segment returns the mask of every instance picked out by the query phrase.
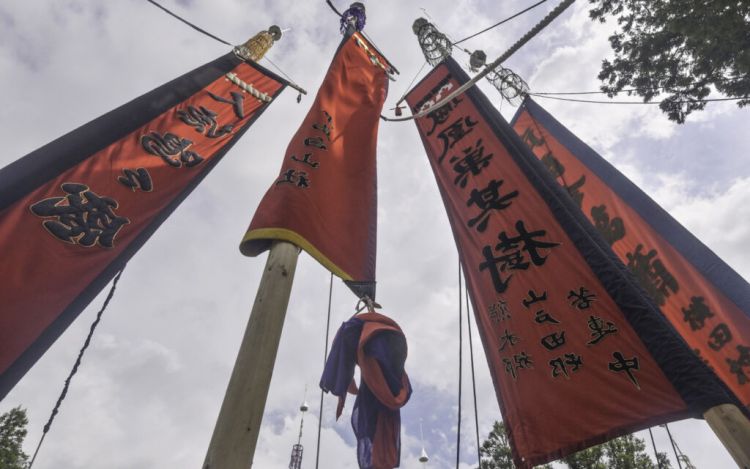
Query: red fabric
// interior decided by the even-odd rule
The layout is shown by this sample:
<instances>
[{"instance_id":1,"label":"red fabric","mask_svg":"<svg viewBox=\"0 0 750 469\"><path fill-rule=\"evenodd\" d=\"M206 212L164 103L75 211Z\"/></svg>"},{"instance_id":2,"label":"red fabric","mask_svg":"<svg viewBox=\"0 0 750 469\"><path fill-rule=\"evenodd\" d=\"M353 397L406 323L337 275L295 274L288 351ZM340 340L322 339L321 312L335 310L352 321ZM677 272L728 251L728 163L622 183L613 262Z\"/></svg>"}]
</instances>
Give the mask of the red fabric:
<instances>
[{"instance_id":1,"label":"red fabric","mask_svg":"<svg viewBox=\"0 0 750 469\"><path fill-rule=\"evenodd\" d=\"M273 239L282 239L295 243L344 280L375 281L377 198L376 144L380 113L387 94L388 80L385 71L374 65L363 45L367 42L357 33L344 41L337 52L314 101L307 115L288 146L280 172L257 208L240 248L244 254L254 256L266 250ZM294 183L284 182L288 175L295 179ZM322 143L326 148L316 147L314 142ZM309 163L301 162L307 154ZM299 179L304 172L304 183Z\"/></svg>"},{"instance_id":2,"label":"red fabric","mask_svg":"<svg viewBox=\"0 0 750 469\"><path fill-rule=\"evenodd\" d=\"M238 119L231 105L210 98L209 91L228 100L231 91L242 91L222 76L201 91L120 140L116 141L38 188L0 213L0 296L2 303L0 310L0 374L6 371L54 322L61 313L102 270L121 254L128 246L184 189L203 169L237 131L251 121L255 112L264 107L263 103L246 94L243 104L244 118ZM86 184L96 195L116 200L115 215L127 218L129 222L121 227L111 248L95 245L87 247L62 241L46 230L43 223L52 217L41 218L30 211L31 206L45 199L66 196L61 186L66 183ZM188 149L200 155L205 160L194 166L172 167L159 156L147 153L141 143L141 137L153 132L163 133L170 132L192 141ZM187 108L204 106L217 113L216 119L220 126L232 124L235 130L218 138L209 138L178 119L176 112ZM282 84L243 62L232 70L238 77L272 97ZM123 169L145 168L150 174L153 184L152 191L134 190L118 182L118 177L124 176Z\"/></svg>"},{"instance_id":3,"label":"red fabric","mask_svg":"<svg viewBox=\"0 0 750 469\"><path fill-rule=\"evenodd\" d=\"M640 244L643 255L654 252L654 260L660 262L666 271L672 274L678 286L677 291L665 290L670 294L665 297L660 309L688 344L703 357L716 373L744 404L750 406L750 386L739 383L737 376L731 372L730 361L737 360L737 344L750 344L750 317L741 310L716 286L702 275L691 262L687 259L639 215L637 211L610 189L609 185L592 171L567 147L558 140L523 107L513 127L521 137L529 131L533 134L525 139L528 143L535 141L537 145L530 145L535 155L540 158L551 155L565 167L564 178L558 178L558 182L563 185L585 178L585 184L578 189L583 194L581 208L589 219L594 222L593 211L595 207L605 206L610 220L620 219L623 227L623 235L612 244L612 249L626 265ZM712 315L692 325L686 319L686 312L698 297ZM731 338L728 342L717 345L711 337L713 330L720 335L726 330Z\"/></svg>"},{"instance_id":4,"label":"red fabric","mask_svg":"<svg viewBox=\"0 0 750 469\"><path fill-rule=\"evenodd\" d=\"M531 184L495 131L469 95L465 94L431 116L416 121L451 224L502 414L507 426L517 467L532 467L614 437L685 413L686 406L567 234L535 187ZM461 85L442 63L408 94L407 101L415 113L426 103L437 101ZM492 186L507 198L502 206L487 210L486 225L477 220L482 202L475 191L490 195ZM637 385L624 373L608 369L616 353L639 359L639 369L633 372ZM592 344L591 316L616 326L617 331ZM588 309L578 308L569 295L582 287L597 296ZM521 230L534 234L534 241L545 243L539 248L520 238ZM525 305L531 298L530 291L547 299ZM473 171L463 171L468 157L474 158ZM548 313L557 323L535 321ZM554 334L565 333L563 344L554 343ZM572 363L577 357L583 361L576 371Z\"/></svg>"}]
</instances>

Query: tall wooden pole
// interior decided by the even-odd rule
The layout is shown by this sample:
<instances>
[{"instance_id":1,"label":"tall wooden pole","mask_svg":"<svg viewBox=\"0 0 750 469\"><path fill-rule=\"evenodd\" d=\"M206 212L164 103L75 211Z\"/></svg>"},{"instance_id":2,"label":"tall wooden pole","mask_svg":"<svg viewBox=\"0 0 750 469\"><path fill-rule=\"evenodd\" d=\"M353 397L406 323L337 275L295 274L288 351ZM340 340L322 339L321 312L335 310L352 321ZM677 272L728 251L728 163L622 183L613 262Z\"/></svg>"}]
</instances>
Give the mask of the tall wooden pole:
<instances>
[{"instance_id":1,"label":"tall wooden pole","mask_svg":"<svg viewBox=\"0 0 750 469\"><path fill-rule=\"evenodd\" d=\"M739 467L743 469L750 469L750 421L735 405L729 404L724 404L711 408L703 414L706 421L726 448Z\"/></svg>"},{"instance_id":2,"label":"tall wooden pole","mask_svg":"<svg viewBox=\"0 0 750 469\"><path fill-rule=\"evenodd\" d=\"M276 241L271 247L246 329L202 469L247 469L251 466L255 450L289 299L299 251L295 245L284 241Z\"/></svg>"}]
</instances>

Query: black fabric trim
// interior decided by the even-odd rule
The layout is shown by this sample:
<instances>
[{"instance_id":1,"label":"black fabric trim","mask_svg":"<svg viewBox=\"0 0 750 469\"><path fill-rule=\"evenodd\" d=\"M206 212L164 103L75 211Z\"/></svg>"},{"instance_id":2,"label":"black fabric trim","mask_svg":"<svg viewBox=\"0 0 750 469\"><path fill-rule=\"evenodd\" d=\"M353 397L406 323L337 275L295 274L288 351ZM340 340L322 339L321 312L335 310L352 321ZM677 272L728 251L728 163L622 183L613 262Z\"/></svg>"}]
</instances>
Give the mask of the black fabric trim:
<instances>
[{"instance_id":1,"label":"black fabric trim","mask_svg":"<svg viewBox=\"0 0 750 469\"><path fill-rule=\"evenodd\" d=\"M664 373L696 417L713 406L725 403L733 403L742 408L741 404L724 384L691 350L640 286L632 275L561 186L555 181L546 169L478 88L472 86L467 93L500 140L508 149L510 155L546 203L559 223L622 312ZM460 82L466 83L470 77L450 58L446 63L452 75Z\"/></svg>"},{"instance_id":2,"label":"black fabric trim","mask_svg":"<svg viewBox=\"0 0 750 469\"><path fill-rule=\"evenodd\" d=\"M283 88L289 83L256 63L240 59L233 53L229 53L217 59L193 70L93 120L19 159L0 170L0 212L32 191L69 169L84 161L94 154L131 133L160 115L164 112L189 98L219 77L230 71L243 62L281 83Z\"/></svg>"},{"instance_id":3,"label":"black fabric trim","mask_svg":"<svg viewBox=\"0 0 750 469\"><path fill-rule=\"evenodd\" d=\"M188 183L181 193L170 202L136 238L73 300L31 345L0 377L0 401L5 396L98 294L127 263L169 216L209 173L231 148L263 113L271 103L266 103L258 109L241 130L236 133L207 163L196 177ZM186 92L185 84L206 83L194 91L193 94L243 62L232 54L228 54L218 60L185 75L170 83L180 82L182 86L180 93ZM143 107L134 110L126 108L147 96L157 97L151 92L70 133L29 155L39 154L35 162L48 157L56 152L51 146L65 139L80 145L86 145L85 137L89 135L89 126L106 117L109 124L115 127L122 124L110 117L114 113L126 114L145 111ZM274 100L285 89L288 83L254 63L246 62L282 84L273 96ZM137 102L138 106L151 107L147 102ZM146 123L146 120L127 132L129 133ZM230 63L235 63L232 67L226 70L222 67ZM34 178L34 174L29 174L26 180L40 180ZM200 77L190 77L192 73L200 71ZM163 91L169 84L156 89ZM170 106L155 115L158 115L170 108ZM185 96L173 106L190 96ZM218 61L222 66L214 66ZM210 80L209 72L214 74ZM84 135L73 135L81 132ZM112 135L111 129L106 129Z\"/></svg>"},{"instance_id":4,"label":"black fabric trim","mask_svg":"<svg viewBox=\"0 0 750 469\"><path fill-rule=\"evenodd\" d=\"M611 189L668 242L716 288L727 296L745 314L750 316L750 284L646 194L600 155L579 139L532 99L527 97L515 115L513 122L517 120L524 109L562 144L566 147L591 171L608 184Z\"/></svg>"}]
</instances>

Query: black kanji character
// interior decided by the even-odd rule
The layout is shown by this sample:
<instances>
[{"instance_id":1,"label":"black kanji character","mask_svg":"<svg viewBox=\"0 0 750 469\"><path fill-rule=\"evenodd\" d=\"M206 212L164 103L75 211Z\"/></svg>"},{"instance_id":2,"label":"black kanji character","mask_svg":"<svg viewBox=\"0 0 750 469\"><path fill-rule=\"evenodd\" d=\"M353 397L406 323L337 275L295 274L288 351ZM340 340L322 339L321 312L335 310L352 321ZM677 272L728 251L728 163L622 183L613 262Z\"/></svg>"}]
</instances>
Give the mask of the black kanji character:
<instances>
[{"instance_id":1,"label":"black kanji character","mask_svg":"<svg viewBox=\"0 0 750 469\"><path fill-rule=\"evenodd\" d=\"M496 245L495 249L504 252L511 251L518 248L520 243L524 244L521 250L527 252L532 263L537 266L543 265L546 261L546 257L539 254L539 249L557 247L559 243L541 241L535 239L546 235L546 230L540 230L527 233L523 220L516 221L515 227L518 232L518 236L510 238L505 231L501 232L498 236L501 242Z\"/></svg>"},{"instance_id":2,"label":"black kanji character","mask_svg":"<svg viewBox=\"0 0 750 469\"><path fill-rule=\"evenodd\" d=\"M528 309L530 305L540 301L547 301L547 293L545 290L541 295L537 295L534 290L528 290L528 299L523 299L522 302L523 306Z\"/></svg>"},{"instance_id":3,"label":"black kanji character","mask_svg":"<svg viewBox=\"0 0 750 469\"><path fill-rule=\"evenodd\" d=\"M314 147L323 150L327 150L327 147L321 137L307 137L309 138L305 138L303 142L305 146Z\"/></svg>"},{"instance_id":4,"label":"black kanji character","mask_svg":"<svg viewBox=\"0 0 750 469\"><path fill-rule=\"evenodd\" d=\"M492 322L497 323L511 318L511 316L507 302L504 300L500 300L495 303L490 305L488 309L488 315Z\"/></svg>"},{"instance_id":5,"label":"black kanji character","mask_svg":"<svg viewBox=\"0 0 750 469\"><path fill-rule=\"evenodd\" d=\"M535 147L540 146L546 143L544 137L537 137L534 133L533 129L529 126L524 132L521 137L524 142L533 150Z\"/></svg>"},{"instance_id":6,"label":"black kanji character","mask_svg":"<svg viewBox=\"0 0 750 469\"><path fill-rule=\"evenodd\" d=\"M290 157L291 160L308 165L315 169L316 168L321 164L317 161L313 161L311 157L312 157L313 153L305 153L302 159L297 158L295 154Z\"/></svg>"},{"instance_id":7,"label":"black kanji character","mask_svg":"<svg viewBox=\"0 0 750 469\"><path fill-rule=\"evenodd\" d=\"M176 111L178 118L183 122L192 127L198 132L205 135L210 138L216 138L230 133L233 129L233 125L225 125L219 128L216 118L219 114L202 106L198 108L189 105L186 110L181 109Z\"/></svg>"},{"instance_id":8,"label":"black kanji character","mask_svg":"<svg viewBox=\"0 0 750 469\"><path fill-rule=\"evenodd\" d=\"M685 308L681 308L684 316L684 321L688 323L692 331L700 330L704 327L706 319L714 317L714 314L705 303L703 297L693 296L691 298L691 302L687 309Z\"/></svg>"},{"instance_id":9,"label":"black kanji character","mask_svg":"<svg viewBox=\"0 0 750 469\"><path fill-rule=\"evenodd\" d=\"M505 328L504 335L499 338L500 344L498 350L503 351L509 345L512 347L521 340L517 335L516 335L508 331L509 330Z\"/></svg>"},{"instance_id":10,"label":"black kanji character","mask_svg":"<svg viewBox=\"0 0 750 469\"><path fill-rule=\"evenodd\" d=\"M478 139L474 147L468 147L463 149L464 157L453 156L450 160L450 163L453 163L453 169L457 175L453 183L465 188L470 174L475 176L480 174L483 169L489 166L489 161L493 158L493 154L484 155L484 147L481 139Z\"/></svg>"},{"instance_id":11,"label":"black kanji character","mask_svg":"<svg viewBox=\"0 0 750 469\"><path fill-rule=\"evenodd\" d=\"M738 384L743 385L750 381L750 347L739 345L735 347L739 353L738 359L726 359L731 373L737 375Z\"/></svg>"},{"instance_id":12,"label":"black kanji character","mask_svg":"<svg viewBox=\"0 0 750 469\"><path fill-rule=\"evenodd\" d=\"M588 309L593 301L596 301L596 295L590 292L584 287L580 287L577 293L573 290L569 291L567 298L572 300L570 304L581 310Z\"/></svg>"},{"instance_id":13,"label":"black kanji character","mask_svg":"<svg viewBox=\"0 0 750 469\"><path fill-rule=\"evenodd\" d=\"M542 309L543 310L538 310L535 314L534 321L540 324L546 323L557 324L561 323L556 319L549 313Z\"/></svg>"},{"instance_id":14,"label":"black kanji character","mask_svg":"<svg viewBox=\"0 0 750 469\"><path fill-rule=\"evenodd\" d=\"M145 192L150 192L153 188L152 180L149 172L144 168L137 168L136 170L126 169L122 169L124 176L118 176L117 179L120 183L129 188L134 192L138 189L140 189Z\"/></svg>"},{"instance_id":15,"label":"black kanji character","mask_svg":"<svg viewBox=\"0 0 750 469\"><path fill-rule=\"evenodd\" d=\"M565 330L560 332L554 332L542 338L540 342L547 350L553 350L558 348L562 346L566 343Z\"/></svg>"},{"instance_id":16,"label":"black kanji character","mask_svg":"<svg viewBox=\"0 0 750 469\"><path fill-rule=\"evenodd\" d=\"M275 184L277 185L287 183L300 187L305 188L309 187L310 183L307 173L303 171L297 171L293 169L289 169L283 174L282 179L277 180Z\"/></svg>"},{"instance_id":17,"label":"black kanji character","mask_svg":"<svg viewBox=\"0 0 750 469\"><path fill-rule=\"evenodd\" d=\"M122 227L131 222L128 218L117 216L114 211L118 206L118 202L110 197L102 197L90 190L88 186L78 183L64 183L61 187L67 195L63 197L53 197L42 200L30 206L31 213L43 218L56 218L56 220L44 220L43 225L48 232L60 240L72 244L90 247L98 243L101 247L110 248L114 247L114 240Z\"/></svg>"},{"instance_id":18,"label":"black kanji character","mask_svg":"<svg viewBox=\"0 0 750 469\"><path fill-rule=\"evenodd\" d=\"M711 349L717 351L721 350L726 344L732 341L732 334L728 326L724 323L720 323L712 330L709 336L710 340L708 344Z\"/></svg>"},{"instance_id":19,"label":"black kanji character","mask_svg":"<svg viewBox=\"0 0 750 469\"><path fill-rule=\"evenodd\" d=\"M605 326L604 320L599 317L591 315L588 321L588 326L591 331L592 340L587 343L589 345L595 345L608 335L616 333L618 331L613 322L607 321Z\"/></svg>"},{"instance_id":20,"label":"black kanji character","mask_svg":"<svg viewBox=\"0 0 750 469\"><path fill-rule=\"evenodd\" d=\"M626 254L628 261L628 267L636 277L640 284L660 306L663 306L671 293L675 293L679 290L679 286L676 280L666 268L660 260L656 259L657 251L653 249L646 254L642 254L643 244L638 244L634 252Z\"/></svg>"},{"instance_id":21,"label":"black kanji character","mask_svg":"<svg viewBox=\"0 0 750 469\"><path fill-rule=\"evenodd\" d=\"M476 223L478 232L484 232L487 226L489 218L489 212L492 210L501 210L511 206L511 199L517 197L519 193L515 190L505 195L501 195L499 189L503 185L504 180L491 180L486 188L479 190L473 189L466 206L476 205L482 212L476 217L468 221L468 227L473 227Z\"/></svg>"},{"instance_id":22,"label":"black kanji character","mask_svg":"<svg viewBox=\"0 0 750 469\"><path fill-rule=\"evenodd\" d=\"M542 266L547 258L539 254L538 249L555 247L560 244L541 241L534 239L545 235L547 231L541 230L530 233L526 231L523 221L519 220L515 225L519 235L511 239L504 230L498 236L501 242L496 245L495 249L505 254L495 257L490 246L485 246L482 251L486 260L479 265L479 271L488 269L495 288L498 293L503 293L506 289L512 274L503 280L501 273L510 270L526 270L530 265L524 257L522 251L526 251L532 263L537 266Z\"/></svg>"},{"instance_id":23,"label":"black kanji character","mask_svg":"<svg viewBox=\"0 0 750 469\"><path fill-rule=\"evenodd\" d=\"M579 355L572 353L567 353L562 357L558 357L549 361L549 364L552 368L552 377L556 378L562 374L567 379L569 379L568 366L571 366L571 372L577 372L583 364L582 357Z\"/></svg>"},{"instance_id":24,"label":"black kanji character","mask_svg":"<svg viewBox=\"0 0 750 469\"><path fill-rule=\"evenodd\" d=\"M639 362L638 358L634 356L632 359L625 359L621 352L614 352L612 356L616 361L608 364L609 371L618 372L625 372L632 383L640 390L640 386L632 370L639 370Z\"/></svg>"},{"instance_id":25,"label":"black kanji character","mask_svg":"<svg viewBox=\"0 0 750 469\"><path fill-rule=\"evenodd\" d=\"M561 164L557 158L553 156L551 152L547 152L546 154L542 156L540 160L552 175L555 178L559 178L563 176L565 172L565 167Z\"/></svg>"},{"instance_id":26,"label":"black kanji character","mask_svg":"<svg viewBox=\"0 0 750 469\"><path fill-rule=\"evenodd\" d=\"M210 97L217 101L224 103L230 104L233 106L233 110L235 114L239 119L243 119L245 117L244 108L244 98L243 94L235 91L230 92L231 100L224 98L213 93L209 91L208 93Z\"/></svg>"},{"instance_id":27,"label":"black kanji character","mask_svg":"<svg viewBox=\"0 0 750 469\"><path fill-rule=\"evenodd\" d=\"M153 155L161 157L164 162L174 167L180 167L184 164L187 167L192 167L202 162L203 158L195 152L187 150L193 143L192 141L168 132L161 136L158 132L152 132L148 134L141 136L140 142L145 151Z\"/></svg>"},{"instance_id":28,"label":"black kanji character","mask_svg":"<svg viewBox=\"0 0 750 469\"><path fill-rule=\"evenodd\" d=\"M438 158L438 163L442 163L442 162L448 151L454 147L456 143L463 139L466 135L472 132L474 126L479 122L472 122L468 115L457 120L444 129L438 134L438 138L442 141L443 147L441 154Z\"/></svg>"},{"instance_id":29,"label":"black kanji character","mask_svg":"<svg viewBox=\"0 0 750 469\"><path fill-rule=\"evenodd\" d=\"M441 107L428 113L426 117L432 121L432 128L425 134L428 136L432 135L438 126L446 122L450 116L451 113L455 108L458 103L462 102L462 100L458 98L454 98L452 101Z\"/></svg>"},{"instance_id":30,"label":"black kanji character","mask_svg":"<svg viewBox=\"0 0 750 469\"><path fill-rule=\"evenodd\" d=\"M624 238L625 234L625 229L623 221L620 217L616 217L610 220L606 205L602 204L602 205L592 207L590 212L596 228L611 247L615 242Z\"/></svg>"},{"instance_id":31,"label":"black kanji character","mask_svg":"<svg viewBox=\"0 0 750 469\"><path fill-rule=\"evenodd\" d=\"M515 364L518 368L527 369L533 369L533 362L531 356L524 352L519 353L521 354L517 354L513 356Z\"/></svg>"},{"instance_id":32,"label":"black kanji character","mask_svg":"<svg viewBox=\"0 0 750 469\"><path fill-rule=\"evenodd\" d=\"M580 192L580 188L585 184L586 178L583 174L579 179L579 180L574 183L570 185L565 184L564 187L573 200L580 209L582 206L582 201L584 194Z\"/></svg>"},{"instance_id":33,"label":"black kanji character","mask_svg":"<svg viewBox=\"0 0 750 469\"><path fill-rule=\"evenodd\" d=\"M514 380L517 378L517 368L514 362L511 358L502 358L503 362L505 365L505 371L510 374Z\"/></svg>"},{"instance_id":34,"label":"black kanji character","mask_svg":"<svg viewBox=\"0 0 750 469\"><path fill-rule=\"evenodd\" d=\"M332 117L326 110L321 111L325 114L326 120L325 124L313 124L312 127L317 130L322 131L326 136L328 141L331 142L331 132L334 128L332 124Z\"/></svg>"}]
</instances>

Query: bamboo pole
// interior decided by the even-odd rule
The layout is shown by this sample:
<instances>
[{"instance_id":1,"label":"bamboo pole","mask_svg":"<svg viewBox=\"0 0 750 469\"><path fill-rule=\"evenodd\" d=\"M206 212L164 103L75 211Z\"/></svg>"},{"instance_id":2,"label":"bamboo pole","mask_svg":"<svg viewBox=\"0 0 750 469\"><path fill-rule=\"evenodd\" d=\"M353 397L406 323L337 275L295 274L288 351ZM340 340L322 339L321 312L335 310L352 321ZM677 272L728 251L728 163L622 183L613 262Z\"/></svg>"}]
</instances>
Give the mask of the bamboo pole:
<instances>
[{"instance_id":1,"label":"bamboo pole","mask_svg":"<svg viewBox=\"0 0 750 469\"><path fill-rule=\"evenodd\" d=\"M713 407L704 413L704 418L733 458L739 467L743 469L750 469L750 420L734 405L728 403Z\"/></svg>"},{"instance_id":2,"label":"bamboo pole","mask_svg":"<svg viewBox=\"0 0 750 469\"><path fill-rule=\"evenodd\" d=\"M294 276L299 250L295 245L284 241L276 241L271 247L252 309L249 320L229 382L202 469L248 469L252 463L260 428Z\"/></svg>"}]
</instances>

